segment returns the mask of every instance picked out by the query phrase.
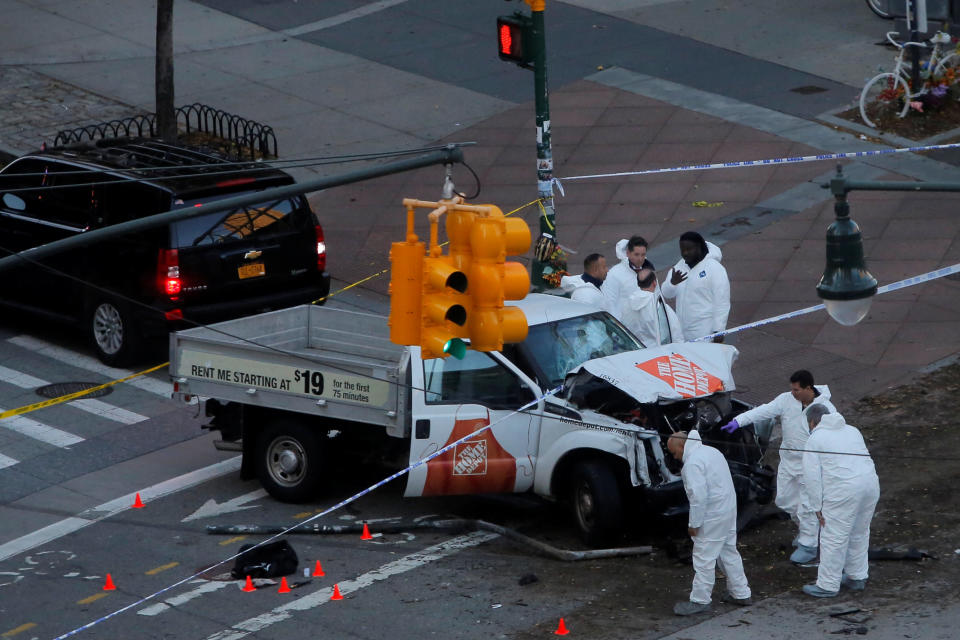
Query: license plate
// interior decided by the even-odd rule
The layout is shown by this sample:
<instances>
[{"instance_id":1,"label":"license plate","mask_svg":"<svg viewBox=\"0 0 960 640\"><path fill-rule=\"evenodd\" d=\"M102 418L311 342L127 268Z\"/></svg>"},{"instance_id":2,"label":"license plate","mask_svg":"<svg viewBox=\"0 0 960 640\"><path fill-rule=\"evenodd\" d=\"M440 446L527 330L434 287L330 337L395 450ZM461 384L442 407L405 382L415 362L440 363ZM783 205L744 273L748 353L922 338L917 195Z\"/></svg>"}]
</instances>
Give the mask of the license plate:
<instances>
[{"instance_id":1,"label":"license plate","mask_svg":"<svg viewBox=\"0 0 960 640\"><path fill-rule=\"evenodd\" d=\"M264 276L265 274L265 268L263 263L250 263L238 267L238 275L240 279L250 278Z\"/></svg>"}]
</instances>

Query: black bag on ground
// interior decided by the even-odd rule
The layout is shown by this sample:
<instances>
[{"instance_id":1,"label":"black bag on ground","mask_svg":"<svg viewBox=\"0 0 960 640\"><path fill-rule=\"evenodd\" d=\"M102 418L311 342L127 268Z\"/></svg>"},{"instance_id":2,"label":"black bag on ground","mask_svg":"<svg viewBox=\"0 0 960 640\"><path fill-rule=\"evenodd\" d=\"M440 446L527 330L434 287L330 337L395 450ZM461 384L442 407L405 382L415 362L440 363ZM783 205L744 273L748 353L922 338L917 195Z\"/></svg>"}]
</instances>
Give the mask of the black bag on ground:
<instances>
[{"instance_id":1,"label":"black bag on ground","mask_svg":"<svg viewBox=\"0 0 960 640\"><path fill-rule=\"evenodd\" d=\"M252 578L269 578L290 575L296 572L298 564L298 559L296 553L290 544L285 540L281 540L254 548L251 544L243 545L231 571L231 576L235 579L243 579L248 575Z\"/></svg>"}]
</instances>

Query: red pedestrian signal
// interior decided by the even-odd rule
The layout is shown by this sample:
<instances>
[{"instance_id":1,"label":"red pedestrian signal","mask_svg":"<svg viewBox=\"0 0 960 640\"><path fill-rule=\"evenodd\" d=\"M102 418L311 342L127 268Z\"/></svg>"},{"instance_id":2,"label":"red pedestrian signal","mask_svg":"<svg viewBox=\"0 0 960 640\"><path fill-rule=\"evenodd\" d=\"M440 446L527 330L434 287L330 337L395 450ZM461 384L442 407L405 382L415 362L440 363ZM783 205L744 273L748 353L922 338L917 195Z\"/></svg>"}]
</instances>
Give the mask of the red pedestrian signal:
<instances>
[{"instance_id":1,"label":"red pedestrian signal","mask_svg":"<svg viewBox=\"0 0 960 640\"><path fill-rule=\"evenodd\" d=\"M532 19L518 13L510 16L498 16L497 21L498 45L498 54L500 59L514 62L520 65L526 65L532 62L535 57L533 49L532 26Z\"/></svg>"}]
</instances>

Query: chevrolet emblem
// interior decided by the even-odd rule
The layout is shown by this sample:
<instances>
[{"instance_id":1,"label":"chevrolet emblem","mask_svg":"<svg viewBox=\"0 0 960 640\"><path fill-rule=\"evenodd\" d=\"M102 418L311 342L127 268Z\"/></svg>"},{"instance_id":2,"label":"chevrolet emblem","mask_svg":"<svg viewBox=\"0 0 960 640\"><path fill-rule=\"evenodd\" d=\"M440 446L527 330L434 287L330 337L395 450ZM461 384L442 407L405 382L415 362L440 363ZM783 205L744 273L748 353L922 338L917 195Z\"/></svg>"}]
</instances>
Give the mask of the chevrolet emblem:
<instances>
[{"instance_id":1,"label":"chevrolet emblem","mask_svg":"<svg viewBox=\"0 0 960 640\"><path fill-rule=\"evenodd\" d=\"M254 259L259 258L262 254L262 250L252 250L254 251L249 251L244 255L244 259Z\"/></svg>"}]
</instances>

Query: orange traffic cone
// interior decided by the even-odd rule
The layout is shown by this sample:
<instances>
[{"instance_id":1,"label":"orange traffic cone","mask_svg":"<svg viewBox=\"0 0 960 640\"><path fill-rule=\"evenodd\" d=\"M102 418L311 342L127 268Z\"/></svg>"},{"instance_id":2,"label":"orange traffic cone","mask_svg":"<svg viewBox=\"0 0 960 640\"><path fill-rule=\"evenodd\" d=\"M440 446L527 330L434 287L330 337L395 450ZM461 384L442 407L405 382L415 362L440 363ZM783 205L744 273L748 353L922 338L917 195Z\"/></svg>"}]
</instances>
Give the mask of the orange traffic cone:
<instances>
[{"instance_id":1,"label":"orange traffic cone","mask_svg":"<svg viewBox=\"0 0 960 640\"><path fill-rule=\"evenodd\" d=\"M365 522L363 526L363 531L361 539L364 540L369 540L373 538L369 531L367 523Z\"/></svg>"},{"instance_id":2,"label":"orange traffic cone","mask_svg":"<svg viewBox=\"0 0 960 640\"><path fill-rule=\"evenodd\" d=\"M247 592L251 592L256 590L256 587L253 585L251 577L247 574L245 586L243 587L242 591Z\"/></svg>"},{"instance_id":3,"label":"orange traffic cone","mask_svg":"<svg viewBox=\"0 0 960 640\"><path fill-rule=\"evenodd\" d=\"M338 584L335 584L333 589L333 593L331 599L332 600L342 600L343 598L341 594L339 589Z\"/></svg>"},{"instance_id":4,"label":"orange traffic cone","mask_svg":"<svg viewBox=\"0 0 960 640\"><path fill-rule=\"evenodd\" d=\"M570 632L566 627L563 618L560 618L558 627L556 631L555 630L555 635L566 635Z\"/></svg>"},{"instance_id":5,"label":"orange traffic cone","mask_svg":"<svg viewBox=\"0 0 960 640\"><path fill-rule=\"evenodd\" d=\"M142 503L141 498L139 492L137 492L136 495L134 503L132 504L132 508L143 508L144 506L143 501Z\"/></svg>"},{"instance_id":6,"label":"orange traffic cone","mask_svg":"<svg viewBox=\"0 0 960 640\"><path fill-rule=\"evenodd\" d=\"M292 592L288 584L286 577L282 577L281 584L278 590L278 593L287 593Z\"/></svg>"},{"instance_id":7,"label":"orange traffic cone","mask_svg":"<svg viewBox=\"0 0 960 640\"><path fill-rule=\"evenodd\" d=\"M322 568L321 564L319 560L317 560L314 567L312 575L314 577L321 577L326 576Z\"/></svg>"},{"instance_id":8,"label":"orange traffic cone","mask_svg":"<svg viewBox=\"0 0 960 640\"><path fill-rule=\"evenodd\" d=\"M111 574L109 572L106 576L105 584L104 585L103 590L107 591L112 590L117 590L112 580Z\"/></svg>"}]
</instances>

